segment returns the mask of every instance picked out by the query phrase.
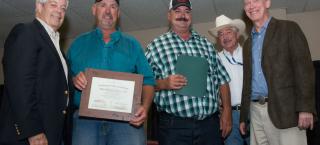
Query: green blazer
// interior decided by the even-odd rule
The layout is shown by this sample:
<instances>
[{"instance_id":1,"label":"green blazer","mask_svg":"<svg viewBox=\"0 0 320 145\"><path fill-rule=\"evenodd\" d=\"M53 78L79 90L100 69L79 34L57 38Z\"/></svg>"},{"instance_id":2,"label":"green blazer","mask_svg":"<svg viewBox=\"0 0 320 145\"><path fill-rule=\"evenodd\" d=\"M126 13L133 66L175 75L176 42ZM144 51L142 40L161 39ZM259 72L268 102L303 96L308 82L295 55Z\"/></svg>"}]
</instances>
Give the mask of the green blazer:
<instances>
[{"instance_id":1,"label":"green blazer","mask_svg":"<svg viewBox=\"0 0 320 145\"><path fill-rule=\"evenodd\" d=\"M268 90L268 112L271 120L276 128L283 129L298 126L298 112L310 112L315 114L315 76L311 58L307 41L301 29L295 22L284 20L278 20L272 17L267 28L263 44L262 55L262 69L267 82ZM252 39L250 36L246 41L243 47L244 76L241 109L240 122L245 122L249 116L252 75Z\"/></svg>"}]
</instances>

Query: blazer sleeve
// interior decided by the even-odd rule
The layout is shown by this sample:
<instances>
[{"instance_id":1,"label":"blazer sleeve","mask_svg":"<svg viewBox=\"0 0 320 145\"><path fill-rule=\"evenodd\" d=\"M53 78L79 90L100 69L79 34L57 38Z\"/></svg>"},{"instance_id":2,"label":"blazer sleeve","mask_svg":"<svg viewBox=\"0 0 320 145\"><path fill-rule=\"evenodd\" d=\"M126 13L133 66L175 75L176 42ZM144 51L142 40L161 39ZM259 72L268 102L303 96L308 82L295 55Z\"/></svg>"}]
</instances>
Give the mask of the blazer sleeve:
<instances>
[{"instance_id":1,"label":"blazer sleeve","mask_svg":"<svg viewBox=\"0 0 320 145\"><path fill-rule=\"evenodd\" d=\"M5 83L8 96L9 100L9 104L11 107L12 113L11 115L14 122L14 125L17 130L18 138L22 140L40 133L43 132L42 122L41 117L39 114L39 107L38 105L39 101L36 96L39 95L35 87L36 83L37 75L37 69L36 69L38 61L37 56L38 51L39 48L36 43L35 32L36 30L31 28L30 24L17 24L10 33L5 43L4 52L3 62Z\"/></svg>"},{"instance_id":2,"label":"blazer sleeve","mask_svg":"<svg viewBox=\"0 0 320 145\"><path fill-rule=\"evenodd\" d=\"M296 109L297 112L310 112L315 114L315 78L314 70L310 53L308 44L304 34L299 26L294 22L289 22L288 26L290 35L289 34L290 44L289 42L290 48L290 52L291 59L293 66L295 82L296 94L297 94Z\"/></svg>"}]
</instances>

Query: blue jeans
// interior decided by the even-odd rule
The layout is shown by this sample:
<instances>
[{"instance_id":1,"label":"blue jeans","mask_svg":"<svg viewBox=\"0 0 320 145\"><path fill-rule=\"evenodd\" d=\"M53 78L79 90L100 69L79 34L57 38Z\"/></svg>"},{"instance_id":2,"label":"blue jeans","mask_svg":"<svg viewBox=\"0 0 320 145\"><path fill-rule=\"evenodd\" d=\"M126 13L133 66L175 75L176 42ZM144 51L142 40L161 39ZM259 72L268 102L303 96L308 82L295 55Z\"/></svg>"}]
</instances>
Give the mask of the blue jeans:
<instances>
[{"instance_id":1,"label":"blue jeans","mask_svg":"<svg viewBox=\"0 0 320 145\"><path fill-rule=\"evenodd\" d=\"M221 135L219 128L219 118L217 113L203 120L198 120L190 118L186 118L176 117L166 113L161 112L159 118L159 145L222 145Z\"/></svg>"},{"instance_id":2,"label":"blue jeans","mask_svg":"<svg viewBox=\"0 0 320 145\"><path fill-rule=\"evenodd\" d=\"M143 126L137 128L133 126L126 122L103 120L94 119L81 117L78 116L78 111L76 111L73 116L73 131L72 144L75 145L145 145L146 141Z\"/></svg>"},{"instance_id":3,"label":"blue jeans","mask_svg":"<svg viewBox=\"0 0 320 145\"><path fill-rule=\"evenodd\" d=\"M240 111L232 110L232 114L233 122L232 130L230 134L225 141L225 145L244 145L245 141L247 145L251 144L250 143L250 139L248 133L246 136L242 136L239 129L239 123L240 115Z\"/></svg>"}]
</instances>

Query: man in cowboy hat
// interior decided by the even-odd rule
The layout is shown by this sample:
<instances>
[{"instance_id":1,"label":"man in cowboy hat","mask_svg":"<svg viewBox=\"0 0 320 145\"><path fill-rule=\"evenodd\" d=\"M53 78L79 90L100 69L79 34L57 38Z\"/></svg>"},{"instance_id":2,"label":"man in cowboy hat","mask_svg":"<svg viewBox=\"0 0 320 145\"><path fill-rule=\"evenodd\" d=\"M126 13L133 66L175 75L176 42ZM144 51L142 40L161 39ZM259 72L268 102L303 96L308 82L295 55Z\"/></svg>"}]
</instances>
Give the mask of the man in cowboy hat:
<instances>
[{"instance_id":1,"label":"man in cowboy hat","mask_svg":"<svg viewBox=\"0 0 320 145\"><path fill-rule=\"evenodd\" d=\"M217 42L223 47L222 51L218 53L222 63L226 69L231 79L229 83L231 95L232 114L233 122L232 130L230 134L225 141L225 145L243 145L245 141L249 145L249 138L242 136L239 130L239 120L241 105L240 107L241 102L242 88L243 75L242 52L242 48L239 43L240 36L244 34L245 28L245 24L242 20L238 19L233 19L233 20L229 18L224 15L221 15L216 18L215 24L216 22L216 26L208 31L212 36L216 38Z\"/></svg>"}]
</instances>

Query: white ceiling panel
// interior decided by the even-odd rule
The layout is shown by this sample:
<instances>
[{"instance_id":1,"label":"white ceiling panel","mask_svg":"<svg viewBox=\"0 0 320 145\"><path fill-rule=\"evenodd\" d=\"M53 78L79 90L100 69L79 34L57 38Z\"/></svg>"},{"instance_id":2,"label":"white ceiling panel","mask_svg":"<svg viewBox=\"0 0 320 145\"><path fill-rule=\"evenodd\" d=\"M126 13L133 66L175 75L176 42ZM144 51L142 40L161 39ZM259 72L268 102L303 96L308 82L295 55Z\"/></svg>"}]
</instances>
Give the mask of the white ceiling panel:
<instances>
[{"instance_id":1,"label":"white ceiling panel","mask_svg":"<svg viewBox=\"0 0 320 145\"><path fill-rule=\"evenodd\" d=\"M121 20L121 29L124 31L134 31L161 27L165 27L168 25L167 18L168 5L170 0L120 0ZM193 9L193 23L212 22L217 15L224 14L232 18L238 18L243 15L242 0L191 0ZM17 23L31 21L34 17L34 12L35 0L0 0L0 44L3 45L4 38L13 26ZM65 24L61 30L64 37L74 37L79 34L88 31L92 29L94 25L94 19L91 13L91 7L94 1L95 0L70 0L70 6L67 12ZM280 8L286 8L288 13L294 13L320 10L320 0L272 0L272 4L271 9Z\"/></svg>"},{"instance_id":2,"label":"white ceiling panel","mask_svg":"<svg viewBox=\"0 0 320 145\"><path fill-rule=\"evenodd\" d=\"M80 15L71 10L68 13L68 14L65 19L64 23L60 31L62 33L62 37L67 38L71 38L75 37L81 33L91 30L94 26L94 22L93 18L92 21L91 22L87 19L90 19L91 20L90 18L86 19ZM92 18L94 17L93 16L89 16Z\"/></svg>"},{"instance_id":3,"label":"white ceiling panel","mask_svg":"<svg viewBox=\"0 0 320 145\"><path fill-rule=\"evenodd\" d=\"M78 1L72 0L74 1L70 1L70 5L69 10L71 10L73 13L74 14L86 21L90 22L90 23L94 21L94 17L93 17L91 9L93 2L93 0L76 0ZM71 14L67 12L66 16L67 15L68 16Z\"/></svg>"},{"instance_id":4,"label":"white ceiling panel","mask_svg":"<svg viewBox=\"0 0 320 145\"><path fill-rule=\"evenodd\" d=\"M29 14L33 14L34 12L35 4L35 0L2 0L1 2L1 6L4 2L5 3L11 6L12 8L24 13ZM12 14L14 14L13 12Z\"/></svg>"},{"instance_id":5,"label":"white ceiling panel","mask_svg":"<svg viewBox=\"0 0 320 145\"><path fill-rule=\"evenodd\" d=\"M193 0L192 3L192 16L194 24L195 22L199 22L197 23L212 21L213 17L217 16L216 11L214 4L212 0L205 0L207 1L199 0Z\"/></svg>"},{"instance_id":6,"label":"white ceiling panel","mask_svg":"<svg viewBox=\"0 0 320 145\"><path fill-rule=\"evenodd\" d=\"M0 6L0 17L4 17L11 16L15 17L16 16L20 16L24 14L24 12L19 10L5 2L2 2ZM3 21L0 22L1 24Z\"/></svg>"},{"instance_id":7,"label":"white ceiling panel","mask_svg":"<svg viewBox=\"0 0 320 145\"><path fill-rule=\"evenodd\" d=\"M121 12L129 18L131 19L129 20L137 26L134 26L140 28L138 29L147 28L152 28L160 26L159 21L162 26L164 22L160 20L166 20L166 12L168 8L168 7L163 1L159 0L152 0L154 1L146 0L128 0L124 2L120 1ZM135 30L134 28L130 28L130 26L124 30L128 30L130 31ZM125 25L125 21L122 17L123 26Z\"/></svg>"},{"instance_id":8,"label":"white ceiling panel","mask_svg":"<svg viewBox=\"0 0 320 145\"><path fill-rule=\"evenodd\" d=\"M241 18L243 14L243 1L241 0L214 0L215 5L216 3L217 15L225 14L223 15L225 15L232 18ZM227 6L229 7L224 7Z\"/></svg>"},{"instance_id":9,"label":"white ceiling panel","mask_svg":"<svg viewBox=\"0 0 320 145\"><path fill-rule=\"evenodd\" d=\"M319 10L320 8L320 0L308 0L305 10L308 11L312 11Z\"/></svg>"}]
</instances>

